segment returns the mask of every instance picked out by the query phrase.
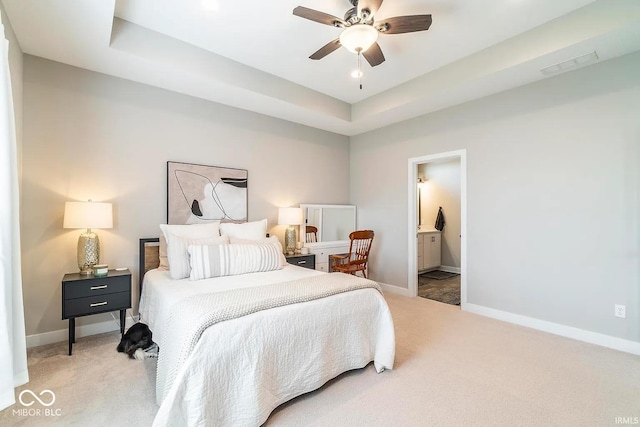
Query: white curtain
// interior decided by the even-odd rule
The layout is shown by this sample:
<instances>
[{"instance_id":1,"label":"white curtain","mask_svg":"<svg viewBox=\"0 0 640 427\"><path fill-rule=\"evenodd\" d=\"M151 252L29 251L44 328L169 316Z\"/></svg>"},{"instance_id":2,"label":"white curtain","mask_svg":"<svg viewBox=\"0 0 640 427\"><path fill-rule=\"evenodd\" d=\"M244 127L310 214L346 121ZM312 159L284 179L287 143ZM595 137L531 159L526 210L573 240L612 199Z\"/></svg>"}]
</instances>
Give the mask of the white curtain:
<instances>
[{"instance_id":1,"label":"white curtain","mask_svg":"<svg viewBox=\"0 0 640 427\"><path fill-rule=\"evenodd\" d=\"M20 251L18 176L15 124L8 55L9 43L4 36L4 28L0 20L0 49L1 53L0 74L0 246L0 410L15 403L15 387L26 383L28 379L26 352L26 344L22 290Z\"/></svg>"}]
</instances>

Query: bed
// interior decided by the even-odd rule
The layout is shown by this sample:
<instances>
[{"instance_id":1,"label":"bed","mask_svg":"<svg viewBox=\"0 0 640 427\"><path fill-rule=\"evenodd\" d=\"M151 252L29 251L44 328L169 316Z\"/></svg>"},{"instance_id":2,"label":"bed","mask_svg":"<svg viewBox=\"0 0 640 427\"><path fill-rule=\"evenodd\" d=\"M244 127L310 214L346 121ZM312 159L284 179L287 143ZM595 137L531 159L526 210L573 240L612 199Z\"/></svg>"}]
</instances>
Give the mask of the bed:
<instances>
[{"instance_id":1,"label":"bed","mask_svg":"<svg viewBox=\"0 0 640 427\"><path fill-rule=\"evenodd\" d=\"M157 239L141 239L141 281L140 318L153 332L153 339L160 347L156 385L156 398L159 408L153 426L187 425L192 426L257 426L263 424L277 406L297 396L317 389L331 379L346 371L363 368L372 361L378 374L392 368L395 354L395 339L392 319L387 305L376 283L340 273L325 273L287 264L275 270L195 280L171 278L169 272L157 269L157 248L152 247Z\"/></svg>"}]
</instances>

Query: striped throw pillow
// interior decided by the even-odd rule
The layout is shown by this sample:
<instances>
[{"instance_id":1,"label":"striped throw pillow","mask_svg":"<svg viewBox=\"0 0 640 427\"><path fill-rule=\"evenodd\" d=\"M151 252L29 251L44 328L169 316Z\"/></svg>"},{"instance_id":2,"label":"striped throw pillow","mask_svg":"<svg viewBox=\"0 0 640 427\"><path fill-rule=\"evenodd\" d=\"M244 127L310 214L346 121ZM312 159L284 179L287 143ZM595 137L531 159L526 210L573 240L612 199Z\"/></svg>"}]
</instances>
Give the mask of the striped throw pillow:
<instances>
[{"instance_id":1,"label":"striped throw pillow","mask_svg":"<svg viewBox=\"0 0 640 427\"><path fill-rule=\"evenodd\" d=\"M171 279L181 279L190 277L190 265L188 251L188 246L196 244L205 245L228 244L228 237L191 238L178 236L169 234L167 241L167 253L169 265L169 271Z\"/></svg>"},{"instance_id":2,"label":"striped throw pillow","mask_svg":"<svg viewBox=\"0 0 640 427\"><path fill-rule=\"evenodd\" d=\"M191 271L189 276L191 280L198 280L215 277L237 275L258 272L263 272L275 270L282 268L281 259L281 252L276 244L269 243L262 244L233 244L211 245L190 245L188 249L190 260Z\"/></svg>"}]
</instances>

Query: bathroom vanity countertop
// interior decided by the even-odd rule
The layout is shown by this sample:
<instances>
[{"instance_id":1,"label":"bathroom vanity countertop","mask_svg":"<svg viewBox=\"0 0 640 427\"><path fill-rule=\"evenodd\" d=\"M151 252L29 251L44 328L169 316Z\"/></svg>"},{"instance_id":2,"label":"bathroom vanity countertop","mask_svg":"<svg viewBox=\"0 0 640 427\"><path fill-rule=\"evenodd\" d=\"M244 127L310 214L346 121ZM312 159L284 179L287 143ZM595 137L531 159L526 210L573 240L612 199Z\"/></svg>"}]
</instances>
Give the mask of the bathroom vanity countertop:
<instances>
[{"instance_id":1,"label":"bathroom vanity countertop","mask_svg":"<svg viewBox=\"0 0 640 427\"><path fill-rule=\"evenodd\" d=\"M437 232L439 233L440 231L434 228L430 227L426 228L425 227L421 227L418 229L418 233L433 233Z\"/></svg>"}]
</instances>

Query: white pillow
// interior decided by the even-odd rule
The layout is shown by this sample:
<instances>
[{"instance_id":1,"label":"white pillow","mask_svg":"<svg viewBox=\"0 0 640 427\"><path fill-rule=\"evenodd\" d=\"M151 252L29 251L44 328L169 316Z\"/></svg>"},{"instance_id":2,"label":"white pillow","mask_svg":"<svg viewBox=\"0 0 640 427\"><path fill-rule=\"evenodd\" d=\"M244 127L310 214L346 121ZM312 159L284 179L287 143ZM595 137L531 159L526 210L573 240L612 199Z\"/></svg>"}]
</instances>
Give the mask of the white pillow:
<instances>
[{"instance_id":1,"label":"white pillow","mask_svg":"<svg viewBox=\"0 0 640 427\"><path fill-rule=\"evenodd\" d=\"M196 239L211 238L220 238L219 225L219 221L214 221L204 224L180 225L174 225L160 224L160 228L162 232L160 239L160 247L159 252L160 262L159 269L164 270L171 270L171 259L168 248L169 240L173 236ZM178 247L173 252L174 263L181 265L176 267L180 270L175 274L181 278L188 277L188 259L187 262L187 274L184 273L184 263L178 252L183 249L185 258L187 255L186 246L180 245L178 241Z\"/></svg>"},{"instance_id":2,"label":"white pillow","mask_svg":"<svg viewBox=\"0 0 640 427\"><path fill-rule=\"evenodd\" d=\"M220 223L220 229L221 235L226 235L232 238L251 240L260 240L266 238L267 228L267 218L262 220L242 223Z\"/></svg>"},{"instance_id":3,"label":"white pillow","mask_svg":"<svg viewBox=\"0 0 640 427\"><path fill-rule=\"evenodd\" d=\"M282 268L280 259L281 253L275 245L270 243L254 244L235 244L201 245L195 244L189 245L188 250L191 267L189 279L194 280L199 280L207 278L245 274L249 273L270 271Z\"/></svg>"},{"instance_id":4,"label":"white pillow","mask_svg":"<svg viewBox=\"0 0 640 427\"><path fill-rule=\"evenodd\" d=\"M267 243L275 245L280 254L281 264L282 268L287 265L287 261L284 252L283 248L279 240L276 236L270 236L270 237L257 240L253 240L234 238L233 237L229 239L230 244L262 244Z\"/></svg>"},{"instance_id":5,"label":"white pillow","mask_svg":"<svg viewBox=\"0 0 640 427\"><path fill-rule=\"evenodd\" d=\"M159 237L159 263L158 270L169 271L169 266L167 254L167 243L163 233L161 233Z\"/></svg>"},{"instance_id":6,"label":"white pillow","mask_svg":"<svg viewBox=\"0 0 640 427\"><path fill-rule=\"evenodd\" d=\"M183 237L195 238L216 237L220 236L220 221L213 221L213 222L202 224L174 225L160 224L160 228L166 240L169 240L168 233Z\"/></svg>"}]
</instances>

